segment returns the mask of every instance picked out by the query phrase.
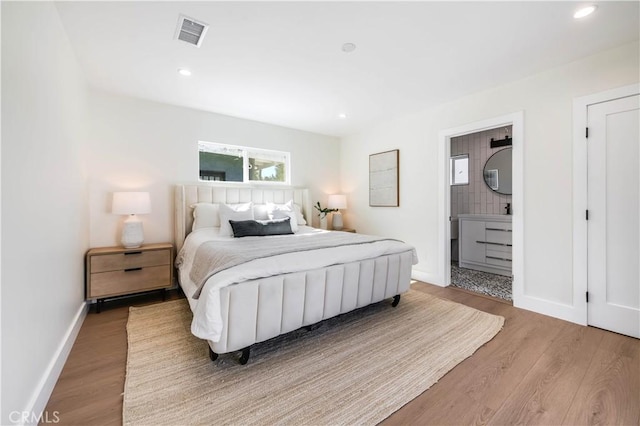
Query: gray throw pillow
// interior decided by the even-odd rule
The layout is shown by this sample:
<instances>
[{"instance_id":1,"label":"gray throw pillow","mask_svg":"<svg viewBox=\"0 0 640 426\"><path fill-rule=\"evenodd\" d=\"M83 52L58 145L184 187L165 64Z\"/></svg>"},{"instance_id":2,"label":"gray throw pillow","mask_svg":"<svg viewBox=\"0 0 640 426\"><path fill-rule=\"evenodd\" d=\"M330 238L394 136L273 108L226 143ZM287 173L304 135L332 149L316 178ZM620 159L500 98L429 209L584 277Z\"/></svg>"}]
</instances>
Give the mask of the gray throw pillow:
<instances>
[{"instance_id":1,"label":"gray throw pillow","mask_svg":"<svg viewBox=\"0 0 640 426\"><path fill-rule=\"evenodd\" d=\"M282 219L270 220L263 221L259 220L246 220L240 221L228 220L233 230L234 237L261 236L293 234L290 223L290 217Z\"/></svg>"}]
</instances>

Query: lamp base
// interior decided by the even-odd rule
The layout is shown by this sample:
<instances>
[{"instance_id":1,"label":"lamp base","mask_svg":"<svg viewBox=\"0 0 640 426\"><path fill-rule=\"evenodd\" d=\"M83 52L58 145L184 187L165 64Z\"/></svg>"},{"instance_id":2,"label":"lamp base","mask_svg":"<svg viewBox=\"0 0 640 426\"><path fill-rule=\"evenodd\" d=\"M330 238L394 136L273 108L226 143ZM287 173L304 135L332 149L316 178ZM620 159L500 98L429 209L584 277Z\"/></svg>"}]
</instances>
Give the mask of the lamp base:
<instances>
[{"instance_id":1,"label":"lamp base","mask_svg":"<svg viewBox=\"0 0 640 426\"><path fill-rule=\"evenodd\" d=\"M339 211L333 213L332 222L332 228L335 230L341 230L343 227L343 222L342 215Z\"/></svg>"},{"instance_id":2,"label":"lamp base","mask_svg":"<svg viewBox=\"0 0 640 426\"><path fill-rule=\"evenodd\" d=\"M143 231L143 225L139 218L135 215L130 215L124 222L122 231L121 244L126 248L137 248L141 246L144 240Z\"/></svg>"}]
</instances>

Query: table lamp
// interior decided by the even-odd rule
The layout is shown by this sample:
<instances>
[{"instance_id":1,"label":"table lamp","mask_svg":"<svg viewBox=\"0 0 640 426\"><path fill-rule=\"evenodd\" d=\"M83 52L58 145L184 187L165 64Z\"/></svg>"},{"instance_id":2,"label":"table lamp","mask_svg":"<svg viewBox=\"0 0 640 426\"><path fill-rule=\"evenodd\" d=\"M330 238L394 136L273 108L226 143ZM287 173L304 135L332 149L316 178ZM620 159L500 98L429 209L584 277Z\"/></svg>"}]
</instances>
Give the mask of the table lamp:
<instances>
[{"instance_id":1,"label":"table lamp","mask_svg":"<svg viewBox=\"0 0 640 426\"><path fill-rule=\"evenodd\" d=\"M151 212L150 197L148 192L113 192L112 213L115 214L128 215L128 217L124 222L121 241L124 248L136 248L141 246L144 240L143 231L143 225L137 214L147 214Z\"/></svg>"},{"instance_id":2,"label":"table lamp","mask_svg":"<svg viewBox=\"0 0 640 426\"><path fill-rule=\"evenodd\" d=\"M341 230L343 227L343 221L341 212L338 210L347 208L346 195L338 194L333 195L328 195L328 209L337 209L337 211L333 213L332 222L332 228L335 230Z\"/></svg>"}]
</instances>

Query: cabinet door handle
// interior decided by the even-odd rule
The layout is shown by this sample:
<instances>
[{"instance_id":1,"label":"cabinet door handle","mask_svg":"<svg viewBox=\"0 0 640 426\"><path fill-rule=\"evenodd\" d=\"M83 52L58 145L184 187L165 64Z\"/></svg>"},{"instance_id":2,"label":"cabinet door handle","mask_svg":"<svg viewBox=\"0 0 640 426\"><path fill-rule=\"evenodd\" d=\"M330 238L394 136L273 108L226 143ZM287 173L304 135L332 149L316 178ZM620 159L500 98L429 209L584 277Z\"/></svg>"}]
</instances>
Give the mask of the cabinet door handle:
<instances>
[{"instance_id":1,"label":"cabinet door handle","mask_svg":"<svg viewBox=\"0 0 640 426\"><path fill-rule=\"evenodd\" d=\"M124 270L124 272L126 272L139 271L143 269L142 267L139 267L135 268L129 268Z\"/></svg>"},{"instance_id":2,"label":"cabinet door handle","mask_svg":"<svg viewBox=\"0 0 640 426\"><path fill-rule=\"evenodd\" d=\"M499 260L511 262L513 261L510 259L503 258L491 256L486 256L486 258L494 259Z\"/></svg>"},{"instance_id":3,"label":"cabinet door handle","mask_svg":"<svg viewBox=\"0 0 640 426\"><path fill-rule=\"evenodd\" d=\"M135 255L142 254L142 251L135 251L131 252L125 252L124 254L125 256L130 255Z\"/></svg>"},{"instance_id":4,"label":"cabinet door handle","mask_svg":"<svg viewBox=\"0 0 640 426\"><path fill-rule=\"evenodd\" d=\"M512 230L510 229L491 228L484 228L487 230L495 231L512 232Z\"/></svg>"},{"instance_id":5,"label":"cabinet door handle","mask_svg":"<svg viewBox=\"0 0 640 426\"><path fill-rule=\"evenodd\" d=\"M512 244L502 243L491 242L483 241L476 241L476 243L483 244L495 245L500 246L512 247Z\"/></svg>"}]
</instances>

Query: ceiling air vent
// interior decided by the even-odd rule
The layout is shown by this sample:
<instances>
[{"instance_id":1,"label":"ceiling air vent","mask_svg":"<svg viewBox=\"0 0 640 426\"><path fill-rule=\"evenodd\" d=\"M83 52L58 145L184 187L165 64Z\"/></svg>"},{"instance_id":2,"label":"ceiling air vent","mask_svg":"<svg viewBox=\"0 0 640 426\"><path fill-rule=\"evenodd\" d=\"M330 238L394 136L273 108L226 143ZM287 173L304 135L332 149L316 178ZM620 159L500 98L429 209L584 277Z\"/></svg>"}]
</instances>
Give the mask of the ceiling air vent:
<instances>
[{"instance_id":1,"label":"ceiling air vent","mask_svg":"<svg viewBox=\"0 0 640 426\"><path fill-rule=\"evenodd\" d=\"M176 39L181 40L198 47L202 44L203 39L208 29L208 25L202 22L196 21L183 15L180 15L176 32Z\"/></svg>"}]
</instances>

